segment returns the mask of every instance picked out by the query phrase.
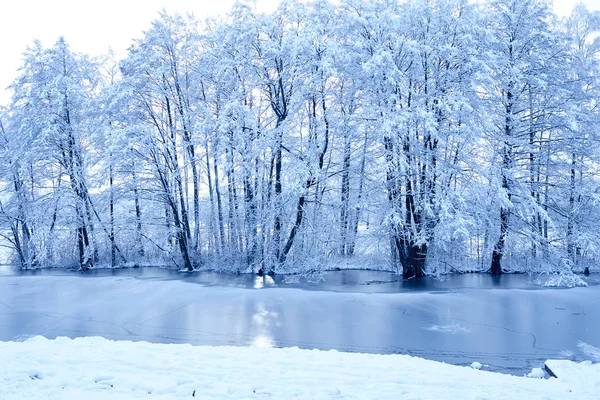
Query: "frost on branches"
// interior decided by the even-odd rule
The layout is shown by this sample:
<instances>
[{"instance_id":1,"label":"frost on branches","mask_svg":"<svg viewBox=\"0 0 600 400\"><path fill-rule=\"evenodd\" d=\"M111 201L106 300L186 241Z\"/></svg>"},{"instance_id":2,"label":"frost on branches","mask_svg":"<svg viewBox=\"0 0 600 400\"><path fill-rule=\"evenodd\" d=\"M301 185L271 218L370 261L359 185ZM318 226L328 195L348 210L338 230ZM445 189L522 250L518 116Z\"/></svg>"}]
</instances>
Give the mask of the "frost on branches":
<instances>
[{"instance_id":1,"label":"frost on branches","mask_svg":"<svg viewBox=\"0 0 600 400\"><path fill-rule=\"evenodd\" d=\"M599 248L598 120L600 16L577 5L571 17L560 21L542 0L470 2L466 0L387 2L317 0L307 3L285 0L273 14L260 14L239 3L222 19L204 22L178 15L160 14L123 60L90 58L72 51L63 37L48 49L36 41L26 50L20 74L12 86L12 102L0 114L0 233L16 264L24 268L71 266L85 269L105 265L165 264L180 268L262 273L313 272L339 264L375 265L402 273L407 278L453 271L530 272L582 271L597 260Z\"/></svg>"}]
</instances>

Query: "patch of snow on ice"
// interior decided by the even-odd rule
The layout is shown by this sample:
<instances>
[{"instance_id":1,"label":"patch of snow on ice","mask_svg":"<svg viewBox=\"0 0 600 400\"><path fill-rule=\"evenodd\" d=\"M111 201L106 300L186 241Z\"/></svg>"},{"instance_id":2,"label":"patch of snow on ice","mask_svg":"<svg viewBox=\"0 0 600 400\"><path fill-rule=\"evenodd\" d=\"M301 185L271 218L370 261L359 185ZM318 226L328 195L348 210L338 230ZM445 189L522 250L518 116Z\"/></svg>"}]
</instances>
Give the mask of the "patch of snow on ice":
<instances>
[{"instance_id":1,"label":"patch of snow on ice","mask_svg":"<svg viewBox=\"0 0 600 400\"><path fill-rule=\"evenodd\" d=\"M567 273L562 273L555 275L551 276L542 286L549 287L566 287L570 288L577 287L586 287L589 285L582 278L575 274L571 272Z\"/></svg>"},{"instance_id":2,"label":"patch of snow on ice","mask_svg":"<svg viewBox=\"0 0 600 400\"><path fill-rule=\"evenodd\" d=\"M482 369L483 365L481 363L477 362L473 362L470 366L472 368L478 370Z\"/></svg>"},{"instance_id":3,"label":"patch of snow on ice","mask_svg":"<svg viewBox=\"0 0 600 400\"><path fill-rule=\"evenodd\" d=\"M468 333L471 331L470 330L463 326L457 323L452 323L454 324L444 325L435 325L435 324L424 329L431 331L450 333L452 334L463 333Z\"/></svg>"},{"instance_id":4,"label":"patch of snow on ice","mask_svg":"<svg viewBox=\"0 0 600 400\"><path fill-rule=\"evenodd\" d=\"M286 284L296 284L300 283L300 275L286 275L284 278L283 282Z\"/></svg>"}]
</instances>

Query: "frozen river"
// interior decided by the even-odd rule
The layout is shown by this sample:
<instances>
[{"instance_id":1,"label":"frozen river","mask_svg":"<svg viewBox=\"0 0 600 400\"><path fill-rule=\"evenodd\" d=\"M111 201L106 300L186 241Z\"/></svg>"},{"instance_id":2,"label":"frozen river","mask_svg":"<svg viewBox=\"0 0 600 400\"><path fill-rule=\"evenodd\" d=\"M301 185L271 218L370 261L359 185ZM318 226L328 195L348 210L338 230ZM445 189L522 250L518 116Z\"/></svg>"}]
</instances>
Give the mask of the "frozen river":
<instances>
[{"instance_id":1,"label":"frozen river","mask_svg":"<svg viewBox=\"0 0 600 400\"><path fill-rule=\"evenodd\" d=\"M312 348L371 353L401 353L466 366L475 361L489 365L490 370L522 374L542 365L547 358L587 359L578 347L580 341L600 348L600 287L597 277L592 277L587 288L563 289L543 289L533 284L534 278L522 275L508 275L495 279L487 275L478 274L455 276L442 282L431 279L404 282L386 272L342 271L326 273L324 282L312 283L265 279L250 275L184 274L154 268L94 271L86 274L56 271L18 273L6 268L0 268L0 341L19 340L36 334L52 338L59 336L100 336L111 339L205 345L267 346Z\"/></svg>"}]
</instances>

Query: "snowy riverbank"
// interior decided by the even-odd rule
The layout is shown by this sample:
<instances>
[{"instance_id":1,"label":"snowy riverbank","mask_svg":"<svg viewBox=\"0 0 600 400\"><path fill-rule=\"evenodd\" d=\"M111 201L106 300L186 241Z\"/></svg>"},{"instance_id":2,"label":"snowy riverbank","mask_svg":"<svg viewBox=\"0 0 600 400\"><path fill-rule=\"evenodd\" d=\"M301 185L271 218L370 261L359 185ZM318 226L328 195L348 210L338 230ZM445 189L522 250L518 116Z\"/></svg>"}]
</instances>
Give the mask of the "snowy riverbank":
<instances>
[{"instance_id":1,"label":"snowy riverbank","mask_svg":"<svg viewBox=\"0 0 600 400\"><path fill-rule=\"evenodd\" d=\"M254 347L219 347L154 344L144 342L112 341L97 337L48 340L41 336L22 342L0 342L0 398L4 400L25 399L127 399L142 398L257 399L261 398L284 399L473 399L597 399L600 395L600 364L557 362L561 370L558 379L536 379L506 375L460 367L403 355L380 355L300 350L296 348L277 349Z\"/></svg>"}]
</instances>

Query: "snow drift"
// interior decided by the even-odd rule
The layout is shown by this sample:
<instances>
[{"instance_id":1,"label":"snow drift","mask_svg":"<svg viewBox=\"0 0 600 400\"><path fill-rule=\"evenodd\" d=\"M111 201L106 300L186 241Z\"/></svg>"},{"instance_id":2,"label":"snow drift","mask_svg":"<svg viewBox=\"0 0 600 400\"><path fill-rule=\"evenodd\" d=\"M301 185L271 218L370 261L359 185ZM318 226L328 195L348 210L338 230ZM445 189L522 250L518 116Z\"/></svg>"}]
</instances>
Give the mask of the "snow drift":
<instances>
[{"instance_id":1,"label":"snow drift","mask_svg":"<svg viewBox=\"0 0 600 400\"><path fill-rule=\"evenodd\" d=\"M561 371L556 379L530 379L454 366L404 355L375 355L287 348L283 349L152 344L146 342L112 341L97 337L49 340L42 337L36 337L23 342L0 342L0 398L4 400L23 399L125 399L146 398L161 399L184 398L217 399L448 399L597 399L600 395L600 365L588 362L579 364L567 361L551 364Z\"/></svg>"}]
</instances>

